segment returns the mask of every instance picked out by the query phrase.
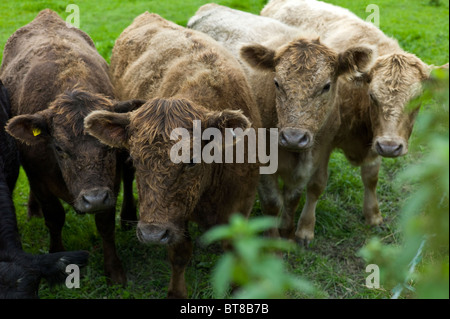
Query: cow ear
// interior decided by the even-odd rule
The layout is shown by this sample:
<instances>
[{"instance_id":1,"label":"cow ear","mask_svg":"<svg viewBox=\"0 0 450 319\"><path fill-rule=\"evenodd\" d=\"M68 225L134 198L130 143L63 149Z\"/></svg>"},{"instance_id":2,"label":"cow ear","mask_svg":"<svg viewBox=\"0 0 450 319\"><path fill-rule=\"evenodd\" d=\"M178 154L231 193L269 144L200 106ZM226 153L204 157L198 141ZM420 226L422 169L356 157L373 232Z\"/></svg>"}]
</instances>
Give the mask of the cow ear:
<instances>
[{"instance_id":1,"label":"cow ear","mask_svg":"<svg viewBox=\"0 0 450 319\"><path fill-rule=\"evenodd\" d=\"M447 70L448 72L449 68L449 62L446 63L446 64L439 66L434 66L433 69L440 69Z\"/></svg>"},{"instance_id":2,"label":"cow ear","mask_svg":"<svg viewBox=\"0 0 450 319\"><path fill-rule=\"evenodd\" d=\"M233 129L240 128L244 130L251 127L251 123L248 118L244 115L241 110L225 110L218 112L213 112L209 117L207 121L207 127L214 127L220 129L224 133L226 129Z\"/></svg>"},{"instance_id":3,"label":"cow ear","mask_svg":"<svg viewBox=\"0 0 450 319\"><path fill-rule=\"evenodd\" d=\"M213 128L217 128L221 132L222 136L226 136L229 132L233 138L232 144L234 145L241 139L236 136L234 130L239 128L243 131L251 127L251 123L248 118L244 115L241 110L225 110L223 111L210 113L207 121L206 122L206 126L202 129ZM238 136L242 136L241 134ZM214 143L215 141L211 141Z\"/></svg>"},{"instance_id":4,"label":"cow ear","mask_svg":"<svg viewBox=\"0 0 450 319\"><path fill-rule=\"evenodd\" d=\"M135 100L124 101L118 102L113 105L113 111L117 113L125 113L133 111L137 109L147 102L146 101L146 100L133 99Z\"/></svg>"},{"instance_id":5,"label":"cow ear","mask_svg":"<svg viewBox=\"0 0 450 319\"><path fill-rule=\"evenodd\" d=\"M40 143L47 142L50 137L48 122L49 113L45 110L34 114L28 114L16 116L9 120L6 126L6 131L12 136L16 139L28 145L35 145Z\"/></svg>"},{"instance_id":6,"label":"cow ear","mask_svg":"<svg viewBox=\"0 0 450 319\"><path fill-rule=\"evenodd\" d=\"M338 59L338 65L337 74L338 76L343 75L350 81L362 78L366 74L369 72L375 61L376 57L375 48L367 47L353 47L344 52L339 54Z\"/></svg>"},{"instance_id":7,"label":"cow ear","mask_svg":"<svg viewBox=\"0 0 450 319\"><path fill-rule=\"evenodd\" d=\"M449 63L447 63L445 64L440 66L430 65L425 65L425 67L419 67L419 70L421 70L422 76L422 81L427 81L431 79L432 79L432 75L433 71L438 70L449 70Z\"/></svg>"},{"instance_id":8,"label":"cow ear","mask_svg":"<svg viewBox=\"0 0 450 319\"><path fill-rule=\"evenodd\" d=\"M117 148L128 148L129 144L128 127L130 123L130 113L125 113L121 114L107 111L94 111L87 116L84 120L84 128L87 133L95 137L104 144Z\"/></svg>"},{"instance_id":9,"label":"cow ear","mask_svg":"<svg viewBox=\"0 0 450 319\"><path fill-rule=\"evenodd\" d=\"M253 67L264 70L274 70L276 65L275 51L258 44L254 44L248 45L242 47L240 51L241 57L248 63Z\"/></svg>"}]
</instances>

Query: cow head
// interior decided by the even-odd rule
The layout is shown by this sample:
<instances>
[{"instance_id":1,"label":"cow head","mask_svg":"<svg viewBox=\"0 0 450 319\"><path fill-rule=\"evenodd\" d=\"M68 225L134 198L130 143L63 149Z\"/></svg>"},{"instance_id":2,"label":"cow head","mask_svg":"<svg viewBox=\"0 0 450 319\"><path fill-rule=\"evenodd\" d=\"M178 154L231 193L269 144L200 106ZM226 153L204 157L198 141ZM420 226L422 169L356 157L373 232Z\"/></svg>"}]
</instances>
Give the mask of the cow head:
<instances>
[{"instance_id":1,"label":"cow head","mask_svg":"<svg viewBox=\"0 0 450 319\"><path fill-rule=\"evenodd\" d=\"M374 135L372 146L373 151L384 157L396 157L404 155L408 152L408 141L413 129L414 122L420 108L420 104L408 106L410 101L413 100L421 94L422 90L422 83L428 79L430 74L431 68L424 63L418 58L412 54L402 52L379 57L371 70L368 78L370 82L369 87L371 118Z\"/></svg>"},{"instance_id":2,"label":"cow head","mask_svg":"<svg viewBox=\"0 0 450 319\"><path fill-rule=\"evenodd\" d=\"M81 213L94 213L114 207L116 200L114 190L114 186L116 178L116 152L84 132L83 121L86 115L95 110L113 110L114 106L111 100L100 94L94 94L79 88L76 88L59 95L47 109L36 113L17 116L8 121L7 131L18 140L26 144L34 147L42 152L41 160L48 160L54 157L72 199L74 208Z\"/></svg>"},{"instance_id":3,"label":"cow head","mask_svg":"<svg viewBox=\"0 0 450 319\"><path fill-rule=\"evenodd\" d=\"M314 145L314 139L335 109L334 102L336 94L337 80L339 76L345 76L350 79L363 76L373 61L373 50L368 47L355 47L339 54L321 44L319 40L312 40L300 39L290 43L276 51L258 44L245 46L241 50L242 57L253 67L268 71L274 72L274 87L276 91L276 106L278 117L278 125L280 129L279 140L279 145L288 149L295 151L305 150Z\"/></svg>"},{"instance_id":4,"label":"cow head","mask_svg":"<svg viewBox=\"0 0 450 319\"><path fill-rule=\"evenodd\" d=\"M171 149L180 141L171 139L171 135L174 130L181 128L190 132L188 150L193 146L193 120L201 120L202 129L209 128L216 128L223 131L227 128L240 128L245 129L250 126L248 119L239 111L226 110L222 111L210 111L187 100L179 99L154 99L133 112L122 114L104 111L93 112L85 119L85 127L88 132L109 146L128 149L136 170L136 180L139 197L139 208L140 220L137 227L137 236L141 242L150 243L172 244L183 240L187 230L186 225L202 194L209 189L214 178L214 165L203 162L197 163L193 159L188 163L176 163L171 160ZM202 141L202 146L208 144Z\"/></svg>"}]
</instances>

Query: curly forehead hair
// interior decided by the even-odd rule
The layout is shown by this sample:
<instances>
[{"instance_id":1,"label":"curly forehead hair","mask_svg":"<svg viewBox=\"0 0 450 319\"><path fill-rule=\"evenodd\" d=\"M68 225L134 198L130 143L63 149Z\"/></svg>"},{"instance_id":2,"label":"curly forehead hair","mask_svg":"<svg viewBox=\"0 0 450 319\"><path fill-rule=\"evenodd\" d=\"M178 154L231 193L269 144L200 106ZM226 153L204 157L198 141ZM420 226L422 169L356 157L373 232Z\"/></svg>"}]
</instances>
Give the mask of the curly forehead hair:
<instances>
[{"instance_id":1,"label":"curly forehead hair","mask_svg":"<svg viewBox=\"0 0 450 319\"><path fill-rule=\"evenodd\" d=\"M329 62L333 64L337 64L337 54L331 49L323 45L321 45L319 39L313 40L300 39L290 43L286 46L276 55L275 59L279 60L283 56L287 56L291 64L297 66L297 71L311 70L317 66L317 61L318 57L325 57Z\"/></svg>"},{"instance_id":2,"label":"curly forehead hair","mask_svg":"<svg viewBox=\"0 0 450 319\"><path fill-rule=\"evenodd\" d=\"M78 87L74 89L68 90L58 96L49 107L52 112L53 123L55 126L66 127L70 122L72 133L76 136L84 135L84 118L93 111L100 110L112 110L112 101L104 95L91 93L82 88Z\"/></svg>"},{"instance_id":3,"label":"curly forehead hair","mask_svg":"<svg viewBox=\"0 0 450 319\"><path fill-rule=\"evenodd\" d=\"M131 119L135 131L145 130L146 134L140 136L145 139L145 142L153 141L157 136L166 142L170 140L170 136L172 131L177 128L185 128L189 130L192 129L194 120L203 120L205 117L206 110L185 99L178 99L173 98L169 99L155 99L145 105L134 112Z\"/></svg>"}]
</instances>

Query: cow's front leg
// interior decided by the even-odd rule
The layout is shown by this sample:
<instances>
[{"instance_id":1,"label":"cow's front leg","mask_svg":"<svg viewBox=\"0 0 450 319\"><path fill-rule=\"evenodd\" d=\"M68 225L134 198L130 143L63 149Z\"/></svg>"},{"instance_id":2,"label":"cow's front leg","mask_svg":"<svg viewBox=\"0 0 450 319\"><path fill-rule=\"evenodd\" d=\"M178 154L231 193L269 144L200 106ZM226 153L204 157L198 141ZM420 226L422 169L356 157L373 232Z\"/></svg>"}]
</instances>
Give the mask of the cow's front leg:
<instances>
[{"instance_id":1,"label":"cow's front leg","mask_svg":"<svg viewBox=\"0 0 450 319\"><path fill-rule=\"evenodd\" d=\"M193 245L190 236L186 229L186 232L184 240L178 243L169 246L168 249L169 259L171 264L171 268L172 272L168 290L168 298L187 298L187 291L185 279L185 270L191 258L193 250Z\"/></svg>"},{"instance_id":2,"label":"cow's front leg","mask_svg":"<svg viewBox=\"0 0 450 319\"><path fill-rule=\"evenodd\" d=\"M278 216L282 208L283 203L278 184L278 174L273 174L271 175L261 175L260 180L258 186L258 193L261 206L262 213L265 215L274 217L278 218ZM273 237L279 237L279 233L277 228L274 228L268 231L268 236Z\"/></svg>"},{"instance_id":3,"label":"cow's front leg","mask_svg":"<svg viewBox=\"0 0 450 319\"><path fill-rule=\"evenodd\" d=\"M382 158L378 156L375 160L367 163L364 163L361 167L361 175L364 186L364 194L363 213L367 224L374 226L378 225L382 223L383 219L379 210L378 202L376 193L376 189L378 181L378 176Z\"/></svg>"},{"instance_id":4,"label":"cow's front leg","mask_svg":"<svg viewBox=\"0 0 450 319\"><path fill-rule=\"evenodd\" d=\"M284 238L290 239L294 239L295 223L295 214L302 194L302 190L303 186L301 181L297 181L292 179L293 178L289 178L284 180L283 196L283 205L280 223L279 229L280 235Z\"/></svg>"},{"instance_id":5,"label":"cow's front leg","mask_svg":"<svg viewBox=\"0 0 450 319\"><path fill-rule=\"evenodd\" d=\"M306 201L300 216L295 234L295 239L300 246L308 247L314 238L314 231L316 219L315 214L316 206L320 196L324 191L326 187L328 179L328 170L329 154L323 158L317 169L310 179L307 185L306 196Z\"/></svg>"},{"instance_id":6,"label":"cow's front leg","mask_svg":"<svg viewBox=\"0 0 450 319\"><path fill-rule=\"evenodd\" d=\"M106 212L98 213L95 216L95 220L97 229L102 239L104 258L104 265L105 273L106 277L111 281L107 283L121 284L125 285L127 281L125 272L116 251L115 240L115 210L114 208Z\"/></svg>"},{"instance_id":7,"label":"cow's front leg","mask_svg":"<svg viewBox=\"0 0 450 319\"><path fill-rule=\"evenodd\" d=\"M50 253L63 251L65 250L62 241L62 231L65 221L65 211L59 199L44 189L44 188L38 181L37 183L33 180L29 180L30 184L30 195L29 200L31 200L35 206L40 207L44 216L45 222L50 234L50 244L49 251Z\"/></svg>"},{"instance_id":8,"label":"cow's front leg","mask_svg":"<svg viewBox=\"0 0 450 319\"><path fill-rule=\"evenodd\" d=\"M29 197L28 202L28 214L27 212L28 218L37 217L43 217L43 213L41 207L32 190L30 189Z\"/></svg>"}]
</instances>

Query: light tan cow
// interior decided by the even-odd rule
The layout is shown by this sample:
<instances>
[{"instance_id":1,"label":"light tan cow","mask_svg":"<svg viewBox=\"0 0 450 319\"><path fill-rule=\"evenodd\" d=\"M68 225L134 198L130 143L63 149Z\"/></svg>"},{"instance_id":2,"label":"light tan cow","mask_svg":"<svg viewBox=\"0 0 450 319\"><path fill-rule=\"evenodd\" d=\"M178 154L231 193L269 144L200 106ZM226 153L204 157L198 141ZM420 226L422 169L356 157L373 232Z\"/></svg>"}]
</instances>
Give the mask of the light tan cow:
<instances>
[{"instance_id":1,"label":"light tan cow","mask_svg":"<svg viewBox=\"0 0 450 319\"><path fill-rule=\"evenodd\" d=\"M409 103L421 94L423 81L427 80L433 67L427 65L414 55L401 49L397 41L385 35L382 31L372 24L364 21L346 9L319 1L309 0L271 0L262 11L261 15L274 18L307 33L314 32L319 35L322 43L339 52L351 47L369 45L377 51L377 57L367 74L359 76L360 85L356 87L348 82L340 80L338 105L341 118L341 127L334 141L335 147L341 148L350 162L361 167L361 174L365 189L363 212L369 225L376 225L382 223L382 217L379 211L376 193L376 188L381 160L380 156L385 157L398 157L408 153L408 142L420 105L413 105L413 109L407 107ZM307 200L300 219L296 235L307 240L312 239L315 219L315 206L325 184L320 187L308 187ZM317 173L325 180L326 172Z\"/></svg>"},{"instance_id":2,"label":"light tan cow","mask_svg":"<svg viewBox=\"0 0 450 319\"><path fill-rule=\"evenodd\" d=\"M280 130L279 139L279 162L277 174L261 176L259 191L262 209L265 214L277 216L282 210L280 230L281 236L294 237L294 218L302 190L308 185L308 198L302 216L309 216L314 210L318 197L325 187L327 179L327 166L331 151L338 146L336 141L350 133L340 132L342 127L338 107L341 102L338 92L343 82L356 89L359 85L359 78L367 75L367 71L373 63L373 49L369 46L360 46L351 48L339 53L323 45L317 38L301 37L298 31L271 19L212 4L208 4L200 8L194 17L190 19L188 26L207 33L222 43L241 59L243 64L247 63L246 71L266 127L278 126ZM308 220L307 227L296 233L295 238L307 245L313 236L314 223ZM362 146L370 137L366 136L369 132L357 133L355 145L359 157L366 158L368 150ZM380 218L378 210L367 210L367 219L376 224ZM283 179L284 189L279 191L278 178Z\"/></svg>"},{"instance_id":3,"label":"light tan cow","mask_svg":"<svg viewBox=\"0 0 450 319\"><path fill-rule=\"evenodd\" d=\"M401 48L396 40L385 35L382 31L372 24L364 21L346 9L319 1L303 0L273 0L262 10L261 15L274 18L297 28L303 32L314 32L320 35L321 42L338 51L357 45L370 45L376 48L378 56L366 80L367 84L362 89L371 98L364 102L359 99L351 98L350 91L342 90L340 94L353 101L345 107L351 111L370 107L374 118L374 139L372 145L374 152L386 157L395 157L405 155L408 150L408 141L412 128L417 109L410 113L404 110L409 101L421 93L421 82L428 78L431 68L414 55L406 52Z\"/></svg>"}]
</instances>

